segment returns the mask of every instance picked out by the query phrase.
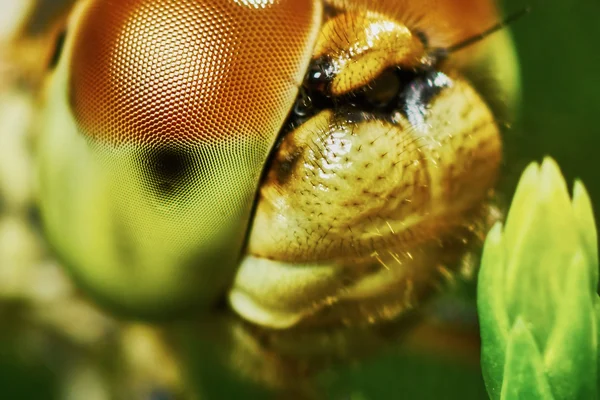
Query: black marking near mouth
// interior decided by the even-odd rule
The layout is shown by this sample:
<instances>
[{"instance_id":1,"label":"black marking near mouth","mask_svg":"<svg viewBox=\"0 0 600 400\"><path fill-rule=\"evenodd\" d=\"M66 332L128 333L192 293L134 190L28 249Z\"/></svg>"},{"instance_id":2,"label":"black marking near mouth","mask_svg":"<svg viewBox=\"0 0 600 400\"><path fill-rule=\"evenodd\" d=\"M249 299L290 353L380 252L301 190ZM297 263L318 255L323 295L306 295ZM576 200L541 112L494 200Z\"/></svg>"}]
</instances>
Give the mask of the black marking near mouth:
<instances>
[{"instance_id":1,"label":"black marking near mouth","mask_svg":"<svg viewBox=\"0 0 600 400\"><path fill-rule=\"evenodd\" d=\"M451 86L452 80L445 73L432 69L406 69L399 67L393 67L385 70L374 80L367 85L342 95L333 95L329 89L329 84L333 78L332 69L327 62L327 58L322 57L313 61L293 107L280 134L280 139L320 112L329 109L341 116L346 112L364 119L375 118L394 123L393 117L395 113L400 112L414 125L421 124L430 102L445 88ZM380 84L378 81L382 76L389 79L390 75L397 84L397 92L382 101L375 101L371 95L370 90Z\"/></svg>"},{"instance_id":2,"label":"black marking near mouth","mask_svg":"<svg viewBox=\"0 0 600 400\"><path fill-rule=\"evenodd\" d=\"M442 72L432 71L416 78L402 91L399 97L400 112L407 117L413 126L421 125L423 123L427 108L431 102L443 89L451 86L452 80Z\"/></svg>"}]
</instances>

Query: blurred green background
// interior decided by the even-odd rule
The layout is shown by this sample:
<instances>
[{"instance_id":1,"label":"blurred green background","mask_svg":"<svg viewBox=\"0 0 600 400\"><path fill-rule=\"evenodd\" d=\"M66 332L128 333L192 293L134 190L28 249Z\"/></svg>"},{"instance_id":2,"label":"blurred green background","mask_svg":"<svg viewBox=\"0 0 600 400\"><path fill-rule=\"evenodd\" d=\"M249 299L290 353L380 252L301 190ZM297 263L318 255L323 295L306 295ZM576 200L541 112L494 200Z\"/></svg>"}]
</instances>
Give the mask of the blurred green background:
<instances>
[{"instance_id":1,"label":"blurred green background","mask_svg":"<svg viewBox=\"0 0 600 400\"><path fill-rule=\"evenodd\" d=\"M597 212L600 205L600 158L597 153L600 148L600 47L600 0L543 0L526 2L522 0L504 0L504 10L508 13L531 4L532 12L513 24L512 29L522 71L522 106L520 119L506 139L508 170L512 175L519 175L525 165L534 159L539 161L544 155L550 155L557 160L569 183L577 177L581 178L589 191Z\"/></svg>"}]
</instances>

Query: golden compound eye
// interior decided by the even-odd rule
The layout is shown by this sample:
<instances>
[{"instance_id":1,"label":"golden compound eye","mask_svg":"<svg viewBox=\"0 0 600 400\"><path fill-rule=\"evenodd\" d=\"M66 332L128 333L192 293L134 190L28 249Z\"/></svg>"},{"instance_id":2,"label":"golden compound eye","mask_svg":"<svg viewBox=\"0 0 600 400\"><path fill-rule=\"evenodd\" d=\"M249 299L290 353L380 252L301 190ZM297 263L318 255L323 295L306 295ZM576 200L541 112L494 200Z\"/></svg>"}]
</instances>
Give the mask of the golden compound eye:
<instances>
[{"instance_id":1,"label":"golden compound eye","mask_svg":"<svg viewBox=\"0 0 600 400\"><path fill-rule=\"evenodd\" d=\"M40 138L41 209L49 240L77 279L107 304L137 315L163 315L194 306L201 311L223 298L239 263L261 173L269 152L295 98L317 36L322 14L321 3L315 0L177 0L86 0L78 2L70 19L64 49L49 82Z\"/></svg>"},{"instance_id":2,"label":"golden compound eye","mask_svg":"<svg viewBox=\"0 0 600 400\"><path fill-rule=\"evenodd\" d=\"M285 1L246 2L238 1L196 1L126 0L117 2L95 1L84 11L74 35L69 91L72 109L81 132L89 138L117 144L127 143L150 144L198 144L252 139L266 142L262 147L268 146L289 108L288 97L295 92L299 65L305 56L307 35L314 23L314 7L307 2Z\"/></svg>"}]
</instances>

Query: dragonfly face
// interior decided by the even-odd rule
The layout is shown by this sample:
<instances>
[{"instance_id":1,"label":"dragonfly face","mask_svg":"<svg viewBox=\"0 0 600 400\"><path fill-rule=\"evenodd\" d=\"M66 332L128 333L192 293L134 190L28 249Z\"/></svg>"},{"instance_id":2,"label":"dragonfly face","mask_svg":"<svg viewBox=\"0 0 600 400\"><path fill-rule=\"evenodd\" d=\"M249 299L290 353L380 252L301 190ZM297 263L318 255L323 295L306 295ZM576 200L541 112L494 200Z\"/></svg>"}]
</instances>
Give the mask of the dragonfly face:
<instances>
[{"instance_id":1,"label":"dragonfly face","mask_svg":"<svg viewBox=\"0 0 600 400\"><path fill-rule=\"evenodd\" d=\"M361 323L392 319L413 306L434 287L439 270L456 264L487 218L486 203L501 161L501 141L497 118L468 76L475 69L489 82L497 101L509 99L515 65L498 61L510 53L505 35L452 55L443 51L498 22L493 4L477 1L408 2L253 0L184 1L132 0L117 2L90 0L79 2L69 20L67 37L59 61L48 80L40 125L39 160L41 209L49 240L79 282L106 303L135 314L163 315L186 309L207 310L226 295L231 306L244 319L267 327L284 328L307 323Z\"/></svg>"}]
</instances>

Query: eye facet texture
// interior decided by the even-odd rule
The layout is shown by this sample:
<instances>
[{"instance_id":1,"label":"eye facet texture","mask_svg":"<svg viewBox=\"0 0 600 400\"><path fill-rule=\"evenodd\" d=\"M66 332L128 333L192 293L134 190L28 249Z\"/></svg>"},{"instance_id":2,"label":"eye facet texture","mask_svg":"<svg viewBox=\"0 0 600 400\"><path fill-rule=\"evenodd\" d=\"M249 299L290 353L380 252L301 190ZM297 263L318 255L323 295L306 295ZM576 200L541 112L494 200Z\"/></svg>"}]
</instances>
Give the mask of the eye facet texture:
<instances>
[{"instance_id":1,"label":"eye facet texture","mask_svg":"<svg viewBox=\"0 0 600 400\"><path fill-rule=\"evenodd\" d=\"M231 0L90 0L78 3L71 18L65 50L50 81L41 120L40 159L41 210L51 244L79 282L107 303L134 314L167 314L176 309L191 307L199 311L225 293L239 262L260 177L269 152L294 100L308 64L320 23L322 5L317 1L278 0L258 2Z\"/></svg>"},{"instance_id":2,"label":"eye facet texture","mask_svg":"<svg viewBox=\"0 0 600 400\"><path fill-rule=\"evenodd\" d=\"M71 65L70 102L81 133L94 139L115 143L165 144L213 144L239 140L264 140L266 146L271 142L290 106L289 98L303 74L299 69L299 61L306 57L306 42L313 23L315 5L302 1L261 2L255 7L252 2L179 0L124 0L118 1L95 1L84 13L75 32Z\"/></svg>"}]
</instances>

